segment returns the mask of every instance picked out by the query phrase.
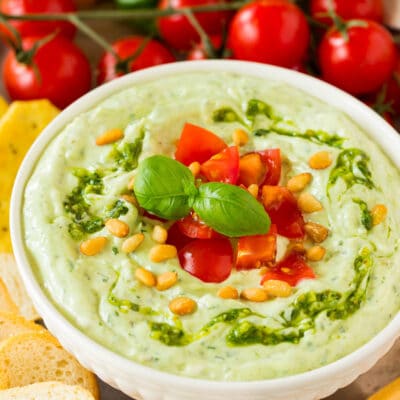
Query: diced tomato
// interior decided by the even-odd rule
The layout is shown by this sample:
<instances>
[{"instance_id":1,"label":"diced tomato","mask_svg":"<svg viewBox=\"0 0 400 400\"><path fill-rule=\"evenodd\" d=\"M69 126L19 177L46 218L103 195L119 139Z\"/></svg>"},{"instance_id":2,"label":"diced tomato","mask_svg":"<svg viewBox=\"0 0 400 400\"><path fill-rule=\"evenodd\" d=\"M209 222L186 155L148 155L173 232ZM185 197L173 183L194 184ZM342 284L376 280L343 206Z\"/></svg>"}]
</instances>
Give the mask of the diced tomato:
<instances>
[{"instance_id":1,"label":"diced tomato","mask_svg":"<svg viewBox=\"0 0 400 400\"><path fill-rule=\"evenodd\" d=\"M157 216L150 213L145 210L143 212L143 217L149 218L149 219L161 222L163 223L168 221L167 220Z\"/></svg>"},{"instance_id":2,"label":"diced tomato","mask_svg":"<svg viewBox=\"0 0 400 400\"><path fill-rule=\"evenodd\" d=\"M177 221L176 224L179 228L180 232L188 237L196 239L203 239L220 238L223 236L215 231L210 227L205 224L195 213L191 212L189 215Z\"/></svg>"},{"instance_id":3,"label":"diced tomato","mask_svg":"<svg viewBox=\"0 0 400 400\"><path fill-rule=\"evenodd\" d=\"M288 238L294 239L299 238L303 238L305 233L304 228L304 220L301 212L298 207L296 199L292 193L286 187L265 185L262 188L262 202L266 211L269 215L273 224L276 224L278 233L279 234Z\"/></svg>"},{"instance_id":4,"label":"diced tomato","mask_svg":"<svg viewBox=\"0 0 400 400\"><path fill-rule=\"evenodd\" d=\"M178 251L184 247L193 240L193 239L183 234L179 228L177 223L174 223L168 230L167 244L169 244L174 245L177 249Z\"/></svg>"},{"instance_id":5,"label":"diced tomato","mask_svg":"<svg viewBox=\"0 0 400 400\"><path fill-rule=\"evenodd\" d=\"M219 137L213 133L199 126L188 123L186 123L182 131L175 154L175 159L186 165L188 165L195 161L202 163L206 161L214 155L220 152L227 147L226 143Z\"/></svg>"},{"instance_id":6,"label":"diced tomato","mask_svg":"<svg viewBox=\"0 0 400 400\"><path fill-rule=\"evenodd\" d=\"M268 149L261 151L256 152L261 155L262 159L267 166L267 170L265 180L261 183L264 185L278 185L280 180L281 170L281 156L280 149Z\"/></svg>"},{"instance_id":7,"label":"diced tomato","mask_svg":"<svg viewBox=\"0 0 400 400\"><path fill-rule=\"evenodd\" d=\"M204 282L210 282L217 283L222 282L229 277L233 266L233 252L231 244L228 239L195 239L178 252L179 261L182 268L189 273Z\"/></svg>"},{"instance_id":8,"label":"diced tomato","mask_svg":"<svg viewBox=\"0 0 400 400\"><path fill-rule=\"evenodd\" d=\"M263 263L274 261L276 256L276 249L277 229L275 225L271 225L269 232L264 235L244 236L239 239L238 244L236 267L239 270L247 270L259 267Z\"/></svg>"},{"instance_id":9,"label":"diced tomato","mask_svg":"<svg viewBox=\"0 0 400 400\"><path fill-rule=\"evenodd\" d=\"M209 181L236 184L239 176L239 154L237 146L231 146L214 155L208 160L201 165L201 174L205 176Z\"/></svg>"},{"instance_id":10,"label":"diced tomato","mask_svg":"<svg viewBox=\"0 0 400 400\"><path fill-rule=\"evenodd\" d=\"M281 261L268 271L262 278L261 283L262 285L265 281L272 280L280 280L286 282L292 286L296 286L302 279L313 279L316 277L314 271L306 264L304 256L295 252L293 252L288 255Z\"/></svg>"},{"instance_id":11,"label":"diced tomato","mask_svg":"<svg viewBox=\"0 0 400 400\"><path fill-rule=\"evenodd\" d=\"M255 184L260 185L265 181L267 174L267 166L260 153L249 153L244 155L240 158L239 165L239 180L238 182L246 187L250 186L251 184Z\"/></svg>"}]
</instances>

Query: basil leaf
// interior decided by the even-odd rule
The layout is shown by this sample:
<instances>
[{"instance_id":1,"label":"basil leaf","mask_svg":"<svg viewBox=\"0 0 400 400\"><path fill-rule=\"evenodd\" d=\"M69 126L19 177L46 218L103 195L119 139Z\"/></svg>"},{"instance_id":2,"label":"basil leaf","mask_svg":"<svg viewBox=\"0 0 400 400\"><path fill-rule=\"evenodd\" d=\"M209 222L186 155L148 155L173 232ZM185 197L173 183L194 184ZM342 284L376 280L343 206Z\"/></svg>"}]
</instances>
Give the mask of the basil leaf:
<instances>
[{"instance_id":1,"label":"basil leaf","mask_svg":"<svg viewBox=\"0 0 400 400\"><path fill-rule=\"evenodd\" d=\"M197 193L197 189L194 183L194 177L190 170L182 164L168 157L156 155L146 159L139 164L134 184L134 191L140 206L149 212L159 217L171 220L178 219L188 215L191 208L191 200Z\"/></svg>"},{"instance_id":2,"label":"basil leaf","mask_svg":"<svg viewBox=\"0 0 400 400\"><path fill-rule=\"evenodd\" d=\"M268 232L270 225L270 219L263 206L251 195L245 190L239 187L227 184L216 182L210 182L200 186L198 190L198 195L194 198L193 209L207 225L211 227L216 231L227 236L235 237L251 235L264 234Z\"/></svg>"}]
</instances>

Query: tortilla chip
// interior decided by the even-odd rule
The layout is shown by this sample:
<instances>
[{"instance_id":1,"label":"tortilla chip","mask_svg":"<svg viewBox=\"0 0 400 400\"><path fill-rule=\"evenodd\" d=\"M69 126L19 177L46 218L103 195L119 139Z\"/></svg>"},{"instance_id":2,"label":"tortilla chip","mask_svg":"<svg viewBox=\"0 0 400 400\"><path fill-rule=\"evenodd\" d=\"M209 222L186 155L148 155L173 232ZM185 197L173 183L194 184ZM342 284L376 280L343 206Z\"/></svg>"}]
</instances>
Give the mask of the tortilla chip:
<instances>
[{"instance_id":1,"label":"tortilla chip","mask_svg":"<svg viewBox=\"0 0 400 400\"><path fill-rule=\"evenodd\" d=\"M8 105L8 104L4 98L0 96L0 118L5 114L9 106Z\"/></svg>"}]
</instances>

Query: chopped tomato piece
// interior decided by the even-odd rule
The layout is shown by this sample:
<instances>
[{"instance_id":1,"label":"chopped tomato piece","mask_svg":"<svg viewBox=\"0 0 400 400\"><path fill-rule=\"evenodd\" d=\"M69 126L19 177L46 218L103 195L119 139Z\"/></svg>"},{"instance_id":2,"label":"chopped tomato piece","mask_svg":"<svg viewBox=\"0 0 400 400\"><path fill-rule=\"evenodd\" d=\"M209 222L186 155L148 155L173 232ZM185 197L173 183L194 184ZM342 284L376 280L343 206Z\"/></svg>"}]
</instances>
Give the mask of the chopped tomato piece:
<instances>
[{"instance_id":1,"label":"chopped tomato piece","mask_svg":"<svg viewBox=\"0 0 400 400\"><path fill-rule=\"evenodd\" d=\"M183 234L179 228L177 223L174 223L168 230L167 244L169 244L174 245L177 249L178 251L184 247L193 240L193 239Z\"/></svg>"},{"instance_id":2,"label":"chopped tomato piece","mask_svg":"<svg viewBox=\"0 0 400 400\"><path fill-rule=\"evenodd\" d=\"M280 180L281 170L281 156L280 149L266 149L257 153L261 155L261 157L267 167L267 170L265 179L261 184L268 185L278 185Z\"/></svg>"},{"instance_id":3,"label":"chopped tomato piece","mask_svg":"<svg viewBox=\"0 0 400 400\"><path fill-rule=\"evenodd\" d=\"M316 277L314 271L306 264L304 256L296 252L292 252L267 272L262 278L261 283L262 285L265 281L272 280L280 280L286 282L292 286L296 286L302 279L313 279Z\"/></svg>"},{"instance_id":4,"label":"chopped tomato piece","mask_svg":"<svg viewBox=\"0 0 400 400\"><path fill-rule=\"evenodd\" d=\"M189 215L177 221L177 225L181 233L191 238L198 239L203 239L220 238L223 236L215 231L210 227L205 224L193 211Z\"/></svg>"},{"instance_id":5,"label":"chopped tomato piece","mask_svg":"<svg viewBox=\"0 0 400 400\"><path fill-rule=\"evenodd\" d=\"M279 234L288 238L303 238L305 233L304 226L304 220L301 212L298 207L296 199L292 193L286 187L265 185L262 188L262 202L266 211L269 215L273 224L276 224L278 233Z\"/></svg>"},{"instance_id":6,"label":"chopped tomato piece","mask_svg":"<svg viewBox=\"0 0 400 400\"><path fill-rule=\"evenodd\" d=\"M245 236L240 238L238 242L237 259L236 268L239 270L245 270L257 268L263 263L274 261L276 256L276 249L277 229L275 225L271 225L269 232L267 234L263 235Z\"/></svg>"},{"instance_id":7,"label":"chopped tomato piece","mask_svg":"<svg viewBox=\"0 0 400 400\"><path fill-rule=\"evenodd\" d=\"M179 251L178 255L181 267L187 272L204 282L212 282L217 283L222 282L229 277L233 266L233 252L231 244L228 239L205 239L203 240L197 239L192 241Z\"/></svg>"},{"instance_id":8,"label":"chopped tomato piece","mask_svg":"<svg viewBox=\"0 0 400 400\"><path fill-rule=\"evenodd\" d=\"M239 154L237 146L231 146L214 155L208 160L201 165L201 174L205 176L209 181L236 184L239 176Z\"/></svg>"},{"instance_id":9,"label":"chopped tomato piece","mask_svg":"<svg viewBox=\"0 0 400 400\"><path fill-rule=\"evenodd\" d=\"M266 177L267 171L267 165L259 153L248 153L241 157L239 163L239 183L247 187L253 184L259 185L263 183Z\"/></svg>"},{"instance_id":10,"label":"chopped tomato piece","mask_svg":"<svg viewBox=\"0 0 400 400\"><path fill-rule=\"evenodd\" d=\"M218 153L227 147L226 143L219 137L213 133L199 126L188 123L186 123L182 131L175 154L175 159L186 165L190 165L191 163L196 161L202 163L208 160L209 158Z\"/></svg>"}]
</instances>

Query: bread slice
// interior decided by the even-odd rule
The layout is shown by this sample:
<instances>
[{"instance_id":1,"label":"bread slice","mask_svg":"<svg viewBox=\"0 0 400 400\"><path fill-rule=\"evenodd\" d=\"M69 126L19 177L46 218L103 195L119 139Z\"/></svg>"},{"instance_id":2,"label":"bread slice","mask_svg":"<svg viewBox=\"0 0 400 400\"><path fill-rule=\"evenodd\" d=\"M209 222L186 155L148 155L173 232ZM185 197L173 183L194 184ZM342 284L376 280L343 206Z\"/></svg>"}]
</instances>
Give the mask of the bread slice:
<instances>
[{"instance_id":1,"label":"bread slice","mask_svg":"<svg viewBox=\"0 0 400 400\"><path fill-rule=\"evenodd\" d=\"M24 386L0 391L0 400L94 400L92 394L85 389L79 386L73 386L58 382L42 382Z\"/></svg>"},{"instance_id":2,"label":"bread slice","mask_svg":"<svg viewBox=\"0 0 400 400\"><path fill-rule=\"evenodd\" d=\"M14 256L10 253L0 253L0 277L5 284L12 299L18 308L20 314L30 320L35 320L39 318L39 316L34 307L26 291L19 274Z\"/></svg>"},{"instance_id":3,"label":"bread slice","mask_svg":"<svg viewBox=\"0 0 400 400\"><path fill-rule=\"evenodd\" d=\"M12 299L8 290L5 284L1 278L0 279L0 311L12 313L17 314L19 311L16 305Z\"/></svg>"},{"instance_id":4,"label":"bread slice","mask_svg":"<svg viewBox=\"0 0 400 400\"><path fill-rule=\"evenodd\" d=\"M0 343L0 390L27 385L40 382L53 381L63 382L67 384L82 386L92 393L96 400L99 398L99 393L96 378L93 374L80 365L77 360L61 347L60 343L51 334L44 330L43 332L33 332L23 333L12 336Z\"/></svg>"},{"instance_id":5,"label":"bread slice","mask_svg":"<svg viewBox=\"0 0 400 400\"><path fill-rule=\"evenodd\" d=\"M27 320L23 317L14 313L0 312L0 342L14 335L27 332L47 332L44 327L31 321Z\"/></svg>"}]
</instances>

